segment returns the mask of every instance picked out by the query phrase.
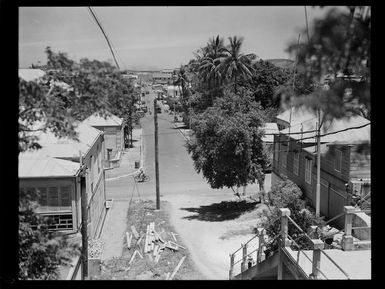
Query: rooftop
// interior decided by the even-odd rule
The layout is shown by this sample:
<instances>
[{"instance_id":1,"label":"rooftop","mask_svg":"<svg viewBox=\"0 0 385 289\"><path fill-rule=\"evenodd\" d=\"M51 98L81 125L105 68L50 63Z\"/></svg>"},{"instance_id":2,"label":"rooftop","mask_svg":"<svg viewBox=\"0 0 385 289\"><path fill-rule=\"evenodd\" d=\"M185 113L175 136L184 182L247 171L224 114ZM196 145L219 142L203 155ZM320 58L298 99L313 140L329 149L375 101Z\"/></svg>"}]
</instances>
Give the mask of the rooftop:
<instances>
[{"instance_id":1,"label":"rooftop","mask_svg":"<svg viewBox=\"0 0 385 289\"><path fill-rule=\"evenodd\" d=\"M265 133L266 134L279 134L279 130L277 124L275 123L265 123L264 129ZM268 142L273 143L274 141L274 135L264 135L262 138L263 143L264 142Z\"/></svg>"},{"instance_id":2,"label":"rooftop","mask_svg":"<svg viewBox=\"0 0 385 289\"><path fill-rule=\"evenodd\" d=\"M120 118L113 114L109 113L109 116L104 117L99 115L97 114L99 113L94 113L94 114L90 116L81 123L91 126L121 126L123 122L123 119Z\"/></svg>"},{"instance_id":3,"label":"rooftop","mask_svg":"<svg viewBox=\"0 0 385 289\"><path fill-rule=\"evenodd\" d=\"M342 118L324 122L321 128L321 143L346 144L357 144L366 142L370 143L371 137L370 132L371 128L370 121L358 115L353 115ZM316 124L318 120L314 112L301 107L299 108L293 109L292 113L290 133L298 133L290 135L294 139L308 138L302 141L305 143L314 143L316 135ZM277 119L283 120L289 122L290 110L288 110L278 116ZM287 128L279 132L285 134L289 133L289 128ZM329 135L322 136L322 135L327 134ZM342 131L346 129L350 130Z\"/></svg>"},{"instance_id":4,"label":"rooftop","mask_svg":"<svg viewBox=\"0 0 385 289\"><path fill-rule=\"evenodd\" d=\"M39 69L19 69L18 72L18 76L26 81L32 81L44 76L45 74L45 72L43 70Z\"/></svg>"},{"instance_id":5,"label":"rooftop","mask_svg":"<svg viewBox=\"0 0 385 289\"><path fill-rule=\"evenodd\" d=\"M52 177L75 176L80 168L79 163L77 163L70 161L52 158L53 157L39 157L38 153L34 152L24 152L19 154L19 178L25 178L48 177Z\"/></svg>"}]
</instances>

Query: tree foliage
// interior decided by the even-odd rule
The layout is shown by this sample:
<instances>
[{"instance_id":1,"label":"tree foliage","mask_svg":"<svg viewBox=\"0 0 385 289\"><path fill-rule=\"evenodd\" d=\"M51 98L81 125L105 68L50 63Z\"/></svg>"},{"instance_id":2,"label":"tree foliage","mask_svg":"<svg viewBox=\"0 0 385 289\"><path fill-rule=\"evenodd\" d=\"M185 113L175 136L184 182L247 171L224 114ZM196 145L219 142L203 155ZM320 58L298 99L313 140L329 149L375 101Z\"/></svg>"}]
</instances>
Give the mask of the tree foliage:
<instances>
[{"instance_id":1,"label":"tree foliage","mask_svg":"<svg viewBox=\"0 0 385 289\"><path fill-rule=\"evenodd\" d=\"M287 51L298 55L298 66L303 83L311 84L312 88L309 92L296 91L294 96L299 96L296 102L297 106L304 104L315 110L322 109L329 118L337 118L351 114L359 114L370 119L370 61L371 25L370 6L349 6L346 11L334 9L330 9L324 18L315 19L309 34L309 41L298 46L294 41L288 46ZM306 34L305 28L302 35Z\"/></svg>"},{"instance_id":2,"label":"tree foliage","mask_svg":"<svg viewBox=\"0 0 385 289\"><path fill-rule=\"evenodd\" d=\"M129 119L128 123L132 123L130 116L133 112L133 100L135 96L135 90L122 79L120 72L109 63L96 60L81 59L78 63L72 60L63 52L55 53L48 46L46 50L48 64L43 67L46 73L42 78L36 81L26 81L20 78L19 85L19 150L24 151L30 149L36 149L40 147L38 140L34 135L35 131L52 132L58 137L68 137L76 139L75 129L78 122L97 112L104 116L108 115L107 111Z\"/></svg>"},{"instance_id":3,"label":"tree foliage","mask_svg":"<svg viewBox=\"0 0 385 289\"><path fill-rule=\"evenodd\" d=\"M214 106L207 109L202 113L192 117L192 128L194 131L194 136L188 144L188 150L194 161L195 169L203 174L212 188L239 187L250 183L254 183L263 173L266 166L266 157L261 138L263 131L260 129L264 121L262 111L248 99L240 97L228 91L223 98L216 100Z\"/></svg>"},{"instance_id":4,"label":"tree foliage","mask_svg":"<svg viewBox=\"0 0 385 289\"><path fill-rule=\"evenodd\" d=\"M269 194L269 201L270 211L266 212L265 220L261 225L266 231L267 235L273 238L281 233L281 219L280 208L287 208L291 211L290 216L299 227L306 233L312 225L321 225L323 222L322 218L317 218L314 214L309 206L307 206L306 201L302 198L303 194L300 188L290 180L286 179L273 187ZM296 227L289 221L288 233L295 241L299 246L300 249L312 249L312 245L309 239ZM268 252L273 252L277 250L278 246L278 239L276 238L266 246ZM294 245L295 250L299 248Z\"/></svg>"}]
</instances>

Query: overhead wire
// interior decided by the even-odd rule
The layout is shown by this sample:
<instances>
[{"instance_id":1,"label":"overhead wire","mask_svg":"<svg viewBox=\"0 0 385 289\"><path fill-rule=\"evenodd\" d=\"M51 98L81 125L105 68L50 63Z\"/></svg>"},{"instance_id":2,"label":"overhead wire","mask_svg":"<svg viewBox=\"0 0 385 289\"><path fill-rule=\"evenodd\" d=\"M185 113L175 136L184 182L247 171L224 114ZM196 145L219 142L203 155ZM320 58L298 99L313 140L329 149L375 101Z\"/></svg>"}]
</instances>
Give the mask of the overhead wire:
<instances>
[{"instance_id":1,"label":"overhead wire","mask_svg":"<svg viewBox=\"0 0 385 289\"><path fill-rule=\"evenodd\" d=\"M98 26L101 30L106 40L111 52L114 59L116 65L119 70L120 68L120 67L117 61L113 50L109 39L101 24L96 16L96 14L90 6L89 5L88 9L90 12L93 18L97 24Z\"/></svg>"}]
</instances>

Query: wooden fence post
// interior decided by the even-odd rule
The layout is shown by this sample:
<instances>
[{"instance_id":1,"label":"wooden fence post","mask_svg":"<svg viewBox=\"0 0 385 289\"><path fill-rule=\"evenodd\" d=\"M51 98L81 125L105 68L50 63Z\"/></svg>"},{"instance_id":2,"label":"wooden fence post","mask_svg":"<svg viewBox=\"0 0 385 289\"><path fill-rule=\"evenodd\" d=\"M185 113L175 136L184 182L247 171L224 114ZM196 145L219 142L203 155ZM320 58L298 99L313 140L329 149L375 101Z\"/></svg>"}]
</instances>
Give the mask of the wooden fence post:
<instances>
[{"instance_id":1,"label":"wooden fence post","mask_svg":"<svg viewBox=\"0 0 385 289\"><path fill-rule=\"evenodd\" d=\"M232 280L233 276L234 260L235 254L230 254L230 265L229 276L229 280Z\"/></svg>"},{"instance_id":2,"label":"wooden fence post","mask_svg":"<svg viewBox=\"0 0 385 289\"><path fill-rule=\"evenodd\" d=\"M248 245L246 244L244 245L242 245L242 251L243 253L241 265L241 272L243 272L247 270L247 249Z\"/></svg>"},{"instance_id":3,"label":"wooden fence post","mask_svg":"<svg viewBox=\"0 0 385 289\"><path fill-rule=\"evenodd\" d=\"M324 242L319 239L312 239L313 247L313 255L312 268L312 272L311 276L315 279L318 279L320 274L319 273L321 257L321 250L325 249L324 248Z\"/></svg>"},{"instance_id":4,"label":"wooden fence post","mask_svg":"<svg viewBox=\"0 0 385 289\"><path fill-rule=\"evenodd\" d=\"M349 251L354 249L352 231L352 226L353 214L354 214L356 210L354 207L350 206L344 206L345 218L345 223L344 234L342 238L342 249L345 251Z\"/></svg>"},{"instance_id":5,"label":"wooden fence post","mask_svg":"<svg viewBox=\"0 0 385 289\"><path fill-rule=\"evenodd\" d=\"M281 213L281 230L282 244L280 244L284 247L289 246L290 243L288 237L288 218L290 215L290 210L287 208L282 208L280 209Z\"/></svg>"},{"instance_id":6,"label":"wooden fence post","mask_svg":"<svg viewBox=\"0 0 385 289\"><path fill-rule=\"evenodd\" d=\"M265 233L266 233L265 229L261 228L258 228L258 236L259 242L258 247L257 260L257 264L265 260L265 253L263 252L264 244Z\"/></svg>"},{"instance_id":7,"label":"wooden fence post","mask_svg":"<svg viewBox=\"0 0 385 289\"><path fill-rule=\"evenodd\" d=\"M280 209L281 215L281 230L280 235L281 233L281 239L279 242L279 251L278 272L278 280L282 280L283 278L283 268L282 251L282 247L288 246L289 244L287 236L288 234L288 218L290 215L290 210L287 208L282 208Z\"/></svg>"}]
</instances>

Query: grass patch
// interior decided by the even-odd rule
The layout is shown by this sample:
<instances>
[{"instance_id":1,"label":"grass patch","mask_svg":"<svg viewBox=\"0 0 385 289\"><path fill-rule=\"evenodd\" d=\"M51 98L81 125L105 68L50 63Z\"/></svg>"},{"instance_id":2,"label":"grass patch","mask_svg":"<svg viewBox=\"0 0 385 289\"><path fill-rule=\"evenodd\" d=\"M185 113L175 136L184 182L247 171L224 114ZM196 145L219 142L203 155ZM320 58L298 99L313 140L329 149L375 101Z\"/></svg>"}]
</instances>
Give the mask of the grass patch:
<instances>
[{"instance_id":1,"label":"grass patch","mask_svg":"<svg viewBox=\"0 0 385 289\"><path fill-rule=\"evenodd\" d=\"M123 252L121 257L108 260L102 264L102 274L97 278L101 280L164 280L167 273L172 273L183 256L187 257L172 280L197 280L206 279L197 269L191 258L186 246L182 241L178 234L176 243L187 249L179 248L179 250L174 252L167 248L162 252L158 263L154 263L154 258L153 251L144 254L144 249L145 235L142 240L139 245L136 245L136 238L132 239L130 251L128 250L125 236L123 239ZM164 241L171 241L175 242L173 238L170 234L172 232L176 233L174 227L170 224L168 215L169 209L169 204L165 201L161 201L161 210L155 210L155 202L148 200L136 200L131 203L127 216L127 232L131 232L131 226L134 225L138 233L142 232L145 234L147 225L151 222L155 222L155 231L160 234ZM128 264L135 250L141 251L143 259L137 254L133 262Z\"/></svg>"}]
</instances>

